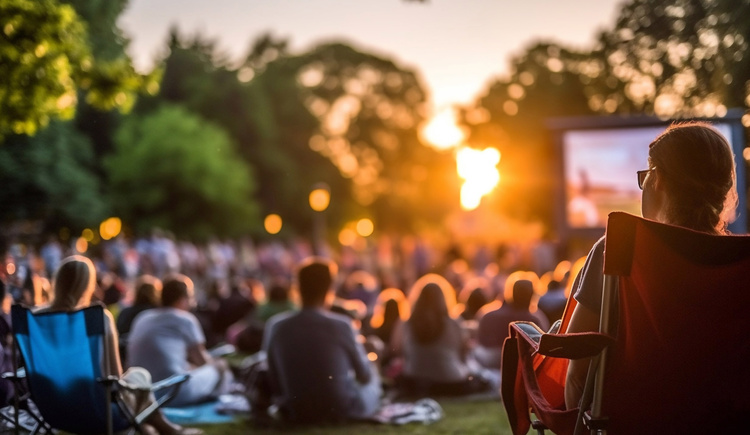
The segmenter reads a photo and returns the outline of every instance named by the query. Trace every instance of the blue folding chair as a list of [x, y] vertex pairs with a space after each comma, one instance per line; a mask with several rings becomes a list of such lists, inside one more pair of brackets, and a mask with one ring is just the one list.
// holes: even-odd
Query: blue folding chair
[[[52, 428], [78, 434], [89, 434], [112, 433], [126, 430], [142, 432], [142, 423], [163, 404], [175, 396], [181, 384], [188, 379], [188, 375], [177, 375], [152, 385], [151, 391], [166, 389], [167, 393], [135, 416], [123, 399], [117, 377], [105, 377], [102, 371], [102, 358], [106, 357], [105, 346], [105, 318], [102, 306], [97, 305], [71, 312], [33, 313], [29, 308], [14, 304], [11, 313], [14, 339], [23, 359], [29, 397], [38, 410], [40, 423], [31, 432], [48, 431]], [[17, 417], [20, 401], [17, 396], [15, 409]]]

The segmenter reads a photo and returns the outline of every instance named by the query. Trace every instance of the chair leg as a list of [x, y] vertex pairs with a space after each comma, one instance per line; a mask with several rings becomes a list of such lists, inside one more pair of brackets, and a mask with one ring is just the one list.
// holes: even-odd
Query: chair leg
[[537, 435], [545, 435], [545, 430], [548, 429], [540, 420], [533, 420], [531, 424], [532, 428], [537, 431]]

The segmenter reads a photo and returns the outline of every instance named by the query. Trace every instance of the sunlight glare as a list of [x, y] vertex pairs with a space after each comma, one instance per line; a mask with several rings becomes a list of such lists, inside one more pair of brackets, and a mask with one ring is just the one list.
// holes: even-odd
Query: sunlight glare
[[500, 160], [500, 152], [494, 148], [489, 148], [482, 150], [477, 150], [472, 148], [464, 147], [459, 150], [456, 155], [457, 171], [460, 177], [465, 180], [461, 188], [461, 205], [464, 210], [471, 210], [477, 208], [482, 197], [488, 194], [496, 187], [500, 180], [500, 175], [497, 169], [497, 165]]
[[427, 123], [422, 132], [423, 138], [436, 148], [440, 150], [447, 150], [458, 146], [465, 138], [464, 132], [456, 125], [456, 120], [454, 112], [450, 108], [440, 112]]

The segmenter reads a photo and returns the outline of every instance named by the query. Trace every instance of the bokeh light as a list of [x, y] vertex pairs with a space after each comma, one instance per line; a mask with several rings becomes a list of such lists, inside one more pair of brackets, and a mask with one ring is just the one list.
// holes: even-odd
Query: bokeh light
[[282, 218], [277, 214], [268, 214], [264, 220], [264, 228], [268, 233], [273, 235], [278, 234], [281, 230], [283, 223]]
[[86, 242], [90, 242], [95, 239], [94, 238], [94, 234], [93, 230], [87, 228], [82, 231], [81, 236], [82, 238], [86, 240]]
[[88, 249], [88, 242], [84, 237], [80, 237], [76, 240], [75, 247], [76, 251], [80, 254], [81, 254], [85, 253]]
[[497, 166], [500, 160], [500, 152], [494, 148], [489, 148], [482, 150], [465, 147], [457, 151], [456, 158], [458, 175], [465, 180], [461, 188], [460, 199], [463, 210], [472, 210], [478, 207], [482, 197], [488, 194], [496, 187], [500, 180], [500, 175], [498, 171]]
[[357, 233], [350, 228], [343, 228], [339, 233], [338, 237], [339, 243], [343, 246], [352, 246], [355, 242], [357, 238]]
[[315, 211], [321, 212], [327, 209], [330, 201], [330, 193], [328, 189], [320, 187], [322, 188], [317, 188], [312, 191], [309, 196], [309, 203], [311, 208]]
[[367, 218], [363, 218], [358, 221], [356, 226], [357, 232], [360, 236], [364, 237], [368, 237], [374, 232], [374, 226], [373, 221]]
[[116, 217], [110, 217], [101, 223], [99, 229], [99, 234], [103, 240], [109, 240], [114, 238], [118, 236], [122, 229], [122, 223], [120, 219]]

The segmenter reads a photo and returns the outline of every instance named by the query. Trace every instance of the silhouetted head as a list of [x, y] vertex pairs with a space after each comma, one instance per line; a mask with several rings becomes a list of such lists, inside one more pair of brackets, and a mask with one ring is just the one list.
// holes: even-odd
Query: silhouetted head
[[286, 279], [278, 278], [274, 279], [269, 288], [267, 297], [268, 301], [275, 302], [284, 302], [289, 300], [290, 287], [289, 283]]
[[510, 274], [506, 280], [505, 285], [504, 294], [505, 302], [510, 304], [517, 309], [526, 310], [532, 309], [532, 311], [536, 309], [536, 300], [540, 292], [540, 280], [536, 273], [532, 271], [517, 271]]
[[513, 296], [512, 305], [517, 308], [522, 309], [529, 309], [535, 292], [533, 283], [529, 280], [521, 279], [514, 283], [513, 288]]
[[96, 286], [96, 270], [91, 260], [80, 255], [75, 255], [66, 258], [62, 261], [55, 275], [53, 291], [54, 296], [52, 306], [57, 309], [72, 309], [89, 305]]
[[161, 304], [162, 286], [162, 281], [151, 275], [141, 275], [136, 282], [134, 305], [143, 305], [158, 306]]
[[701, 122], [689, 122], [672, 125], [649, 145], [649, 172], [643, 184], [642, 213], [644, 217], [709, 233], [725, 233], [729, 221], [733, 218], [737, 200], [735, 184], [735, 168], [732, 150], [726, 139], [712, 125]]
[[374, 307], [372, 316], [370, 320], [370, 324], [372, 328], [376, 329], [393, 324], [399, 320], [405, 320], [409, 318], [410, 314], [409, 305], [404, 294], [400, 289], [394, 288], [387, 288], [379, 293]]
[[304, 307], [316, 307], [325, 305], [332, 289], [333, 282], [337, 273], [337, 266], [331, 261], [321, 257], [311, 257], [301, 262], [297, 275], [299, 293]]
[[[416, 281], [421, 287], [412, 288], [412, 292], [417, 291], [416, 301], [412, 304], [412, 312], [408, 322], [411, 330], [416, 340], [421, 343], [429, 343], [435, 340], [442, 334], [449, 316], [449, 303], [445, 293], [451, 293], [455, 302], [455, 292], [445, 278], [435, 274], [428, 274]], [[451, 308], [455, 303], [450, 303]]]
[[161, 296], [161, 305], [165, 307], [180, 308], [178, 309], [189, 310], [194, 304], [193, 291], [194, 289], [192, 280], [186, 276], [181, 274], [176, 274], [168, 277], [163, 281], [163, 286]]

